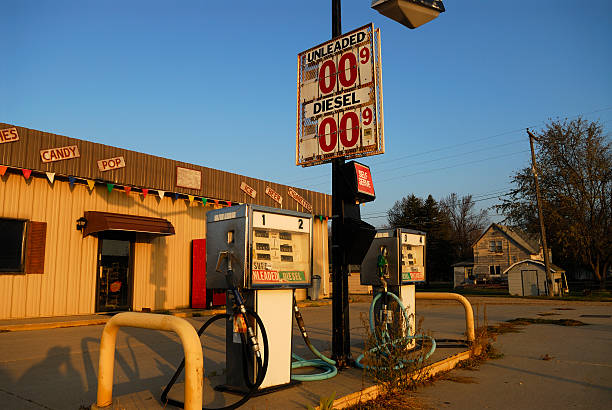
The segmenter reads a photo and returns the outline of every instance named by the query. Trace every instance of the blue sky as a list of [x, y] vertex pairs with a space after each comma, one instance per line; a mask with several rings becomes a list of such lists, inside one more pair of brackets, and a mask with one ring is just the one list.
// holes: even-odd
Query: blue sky
[[[329, 164], [307, 168], [295, 167], [295, 141], [297, 54], [331, 38], [331, 0], [299, 1], [54, 1], [0, 0], [3, 19], [0, 46], [0, 121], [143, 152], [305, 188], [330, 193], [331, 170]], [[508, 191], [511, 172], [529, 163], [529, 147], [524, 128], [540, 129], [548, 119], [579, 116], [601, 120], [607, 133], [612, 120], [612, 4], [606, 0], [582, 2], [566, 0], [518, 1], [445, 0], [447, 12], [434, 21], [412, 31], [370, 9], [370, 0], [342, 1], [342, 29], [346, 32], [371, 22], [381, 30], [386, 154], [359, 160], [371, 167], [378, 199], [362, 208], [362, 217], [377, 226], [385, 222], [384, 213], [401, 197], [411, 194], [441, 198], [453, 192], [474, 195], [483, 209], [497, 203], [496, 196]]]

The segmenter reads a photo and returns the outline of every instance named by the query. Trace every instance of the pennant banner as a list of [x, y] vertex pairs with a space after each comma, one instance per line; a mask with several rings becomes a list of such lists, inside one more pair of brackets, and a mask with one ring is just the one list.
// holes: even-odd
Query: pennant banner
[[124, 190], [127, 196], [128, 194], [129, 196], [130, 190], [131, 192], [131, 187], [129, 186], [124, 186]]
[[165, 191], [158, 190], [157, 193], [158, 191], [158, 197], [159, 195], [160, 199], [163, 199], [165, 194]]
[[105, 184], [107, 185], [108, 192], [111, 193], [112, 189], [113, 191], [114, 185], [115, 184], [110, 183]]
[[189, 203], [192, 203], [194, 199], [194, 196], [192, 195], [187, 195], [188, 197]]
[[55, 173], [53, 172], [46, 172], [46, 175], [50, 183], [53, 184], [54, 182]]
[[6, 166], [0, 166], [0, 176], [4, 176], [6, 172], [8, 167]]
[[89, 188], [90, 192], [91, 191], [93, 190], [95, 185], [95, 181], [93, 180], [87, 180], [87, 184]]
[[143, 187], [142, 192], [143, 198], [147, 198], [146, 197], [148, 193], [148, 189], [144, 188]]
[[22, 169], [23, 176], [24, 176], [27, 181], [30, 178], [32, 170], [26, 169]]
[[206, 198], [202, 198], [202, 202], [205, 207], [206, 205], [208, 200]]

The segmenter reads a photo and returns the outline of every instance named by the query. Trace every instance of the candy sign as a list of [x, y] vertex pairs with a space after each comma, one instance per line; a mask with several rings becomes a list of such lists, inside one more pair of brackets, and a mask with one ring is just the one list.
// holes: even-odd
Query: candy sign
[[307, 166], [328, 162], [337, 157], [353, 158], [384, 153], [384, 146], [382, 112], [382, 81], [380, 67], [380, 32], [370, 24], [303, 52], [298, 55], [298, 69], [296, 151], [296, 165]]

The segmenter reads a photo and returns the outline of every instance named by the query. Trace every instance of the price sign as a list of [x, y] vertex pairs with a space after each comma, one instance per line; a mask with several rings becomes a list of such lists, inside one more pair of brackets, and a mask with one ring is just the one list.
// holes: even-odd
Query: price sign
[[307, 166], [328, 162], [337, 157], [354, 158], [384, 153], [384, 146], [382, 112], [382, 82], [380, 64], [380, 32], [370, 24], [298, 54], [297, 122], [296, 141], [296, 165]]

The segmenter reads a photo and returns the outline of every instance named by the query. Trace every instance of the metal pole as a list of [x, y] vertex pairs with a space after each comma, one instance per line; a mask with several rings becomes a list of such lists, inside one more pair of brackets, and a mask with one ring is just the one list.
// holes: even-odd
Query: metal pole
[[532, 161], [532, 170], [534, 177], [536, 191], [538, 210], [542, 244], [543, 250], [547, 284], [547, 292], [550, 297], [551, 293], [554, 297], [554, 290], [552, 284], [552, 279], [550, 269], [550, 264], [547, 245], [544, 221], [543, 220], [543, 214], [540, 190], [539, 185], [535, 153], [533, 143], [533, 139], [538, 140], [527, 128], [527, 132], [529, 136]]
[[[341, 195], [341, 186], [343, 182], [341, 176], [341, 169], [345, 162], [344, 158], [337, 158], [332, 161], [332, 276], [333, 285], [332, 296], [332, 327], [333, 331], [332, 342], [332, 357], [337, 363], [338, 369], [348, 366], [351, 360], [350, 347], [349, 306], [348, 293], [348, 271], [345, 260], [345, 250], [341, 242], [340, 232], [343, 230], [344, 214], [343, 203]], [[341, 0], [332, 0], [332, 38], [338, 37], [342, 34], [341, 23]]]

